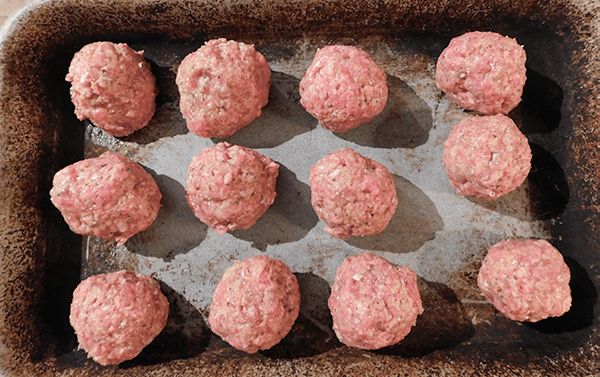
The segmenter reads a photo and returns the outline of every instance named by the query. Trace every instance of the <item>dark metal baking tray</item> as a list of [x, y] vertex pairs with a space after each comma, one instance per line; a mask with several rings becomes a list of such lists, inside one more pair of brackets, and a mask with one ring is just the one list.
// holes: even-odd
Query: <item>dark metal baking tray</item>
[[[9, 19], [0, 36], [0, 368], [6, 376], [90, 376], [339, 375], [460, 376], [466, 375], [531, 376], [566, 375], [589, 376], [599, 375], [598, 291], [600, 263], [598, 201], [600, 106], [600, 7], [596, 1], [425, 1], [415, 0], [315, 1], [54, 0], [34, 2]], [[189, 133], [179, 112], [174, 76], [180, 60], [209, 39], [223, 37], [253, 44], [266, 56], [274, 73], [270, 100], [261, 117], [227, 141], [256, 149], [281, 164], [277, 201], [252, 228], [219, 236], [196, 219], [184, 201], [186, 168], [193, 155], [220, 140], [203, 139]], [[435, 60], [451, 38], [471, 30], [491, 30], [514, 37], [526, 48], [528, 77], [521, 105], [509, 114], [529, 139], [534, 154], [532, 171], [524, 185], [504, 198], [490, 202], [458, 197], [449, 185], [441, 161], [442, 144], [454, 124], [473, 114], [457, 108], [434, 85]], [[64, 166], [107, 150], [123, 153], [141, 164], [154, 176], [164, 195], [158, 221], [122, 246], [72, 234], [48, 198], [53, 174]], [[172, 306], [167, 327], [137, 358], [117, 366], [102, 367], [85, 357], [67, 320], [72, 291], [85, 276], [123, 268], [144, 272], [158, 279]], [[346, 256], [369, 251], [416, 270], [425, 310], [410, 335], [397, 345], [374, 352], [347, 348], [336, 340], [326, 302], [337, 266]], [[232, 348], [210, 332], [206, 319], [212, 293], [223, 272], [234, 260], [263, 253], [289, 264], [301, 283], [302, 303], [300, 315], [290, 334], [273, 349], [249, 356]], [[85, 44], [100, 40], [123, 42], [142, 50], [159, 82], [158, 110], [150, 125], [126, 138], [108, 137], [88, 123], [76, 120], [64, 78], [73, 54]], [[488, 247], [503, 238], [547, 238], [563, 253], [572, 273], [573, 308], [566, 315], [532, 324], [513, 323], [487, 304], [475, 285], [476, 273]], [[393, 174], [401, 204], [389, 227], [379, 236], [336, 240], [327, 235], [311, 207], [307, 169], [322, 156], [346, 145], [384, 164]], [[334, 43], [356, 45], [368, 51], [387, 73], [391, 97], [383, 113], [371, 122], [345, 134], [326, 132], [299, 104], [298, 84], [317, 48]]]

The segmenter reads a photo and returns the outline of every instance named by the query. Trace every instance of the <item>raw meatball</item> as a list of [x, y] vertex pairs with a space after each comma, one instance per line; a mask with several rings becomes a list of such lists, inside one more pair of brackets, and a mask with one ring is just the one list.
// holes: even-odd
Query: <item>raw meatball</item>
[[454, 127], [444, 144], [443, 161], [451, 184], [460, 195], [490, 200], [499, 198], [518, 187], [523, 183], [530, 171], [532, 154], [527, 138], [518, 128], [510, 118], [504, 115], [467, 118]]
[[386, 82], [386, 74], [372, 59], [367, 53], [357, 47], [333, 45], [318, 50], [311, 65], [300, 82], [301, 103], [308, 112], [318, 119], [323, 128], [334, 131], [345, 132], [369, 121], [383, 110], [387, 101], [388, 89]]
[[212, 331], [237, 349], [250, 353], [268, 349], [279, 343], [289, 332], [298, 316], [301, 301], [298, 281], [288, 266], [279, 260], [275, 260], [263, 255], [258, 255], [241, 261], [237, 261], [227, 269], [216, 289], [210, 309], [209, 322]]
[[76, 333], [80, 348], [86, 351], [90, 358], [102, 365], [118, 364], [136, 357], [164, 328], [168, 317], [169, 309], [168, 300], [161, 292], [159, 283], [150, 277], [129, 271], [122, 271], [92, 276], [80, 283], [73, 293], [73, 298], [70, 311], [70, 322]]
[[495, 308], [512, 320], [535, 322], [550, 317], [560, 317], [570, 309], [572, 300], [570, 286], [570, 270], [559, 251], [548, 242], [544, 240], [531, 239], [524, 241], [502, 241], [490, 248], [480, 268], [477, 280], [478, 286], [489, 302], [493, 304]]
[[70, 92], [76, 115], [80, 120], [88, 119], [95, 125], [111, 135], [116, 136], [126, 136], [146, 126], [150, 121], [154, 114], [156, 106], [155, 99], [158, 92], [155, 78], [151, 71], [150, 66], [143, 57], [143, 51], [136, 52], [124, 43], [117, 44], [110, 42], [97, 42], [86, 45], [75, 54], [69, 68], [66, 80], [72, 83]]
[[388, 169], [380, 163], [363, 156], [349, 148], [343, 148], [326, 156], [313, 165], [310, 171], [309, 182], [311, 190], [311, 203], [319, 218], [326, 223], [325, 231], [334, 237], [344, 239], [354, 236], [374, 235], [379, 233], [385, 229], [395, 212], [398, 202], [394, 181]]
[[439, 57], [436, 68], [436, 83], [439, 89], [446, 93], [458, 106], [468, 110], [476, 110], [485, 115], [506, 114], [520, 103], [523, 90], [526, 80], [526, 53], [522, 46], [512, 39], [493, 32], [476, 32], [467, 33], [453, 39]]
[[194, 157], [188, 169], [186, 199], [193, 212], [201, 221], [214, 228], [216, 232], [222, 235], [231, 230], [240, 229], [247, 229], [252, 225], [264, 214], [274, 201], [276, 196], [276, 181], [278, 174], [279, 165], [267, 157], [249, 148], [223, 142], [205, 149]]
[[50, 194], [52, 203], [58, 208], [72, 231], [78, 234], [98, 237], [105, 240], [117, 241], [121, 245], [135, 234], [148, 228], [158, 215], [162, 195], [153, 177], [139, 165], [126, 157], [112, 152], [105, 152], [101, 156], [80, 161], [64, 168], [55, 174]]
[[333, 319], [333, 328], [339, 340], [348, 346], [372, 350], [394, 345], [406, 337], [416, 323], [418, 315], [423, 314], [423, 308], [416, 280], [416, 274], [407, 267], [396, 267], [383, 258], [372, 254], [365, 253], [345, 259], [338, 269], [328, 303]]
[[255, 50], [254, 46], [224, 39], [211, 40], [194, 52], [185, 57], [178, 69], [176, 81], [180, 94], [180, 109], [190, 131], [198, 136], [224, 138], [228, 137], [247, 125], [261, 114], [261, 109], [267, 104], [271, 81], [271, 70], [264, 56]]

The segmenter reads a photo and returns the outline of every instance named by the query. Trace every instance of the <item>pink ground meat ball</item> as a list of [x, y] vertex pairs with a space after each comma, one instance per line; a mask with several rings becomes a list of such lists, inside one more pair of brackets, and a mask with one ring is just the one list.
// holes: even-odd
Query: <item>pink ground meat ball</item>
[[323, 128], [334, 131], [345, 132], [369, 121], [382, 112], [387, 101], [388, 91], [385, 72], [377, 65], [367, 53], [356, 47], [350, 46], [332, 45], [318, 50], [311, 65], [300, 82], [301, 103], [308, 112], [317, 118]]
[[110, 152], [105, 152], [101, 156], [80, 161], [66, 167], [56, 173], [53, 179], [53, 186], [50, 192], [51, 201], [61, 213], [72, 231], [81, 235], [98, 237], [105, 240], [116, 241], [121, 245], [135, 234], [148, 228], [158, 215], [162, 195], [154, 179], [138, 164], [124, 156]]
[[493, 304], [495, 308], [512, 320], [536, 322], [549, 317], [560, 317], [570, 309], [572, 301], [570, 286], [570, 270], [559, 251], [548, 242], [544, 240], [531, 239], [524, 241], [505, 240], [493, 246], [488, 252], [479, 271], [477, 282], [480, 289], [488, 301]]
[[287, 265], [278, 260], [271, 259], [264, 255], [258, 255], [241, 261], [237, 261], [227, 269], [216, 289], [210, 309], [209, 322], [212, 331], [237, 349], [250, 353], [269, 349], [280, 342], [289, 332], [298, 316], [301, 299], [298, 281]]
[[188, 169], [186, 199], [193, 212], [201, 221], [210, 226], [218, 233], [222, 235], [231, 230], [240, 229], [247, 229], [257, 221], [274, 202], [276, 195], [276, 182], [278, 174], [279, 165], [267, 157], [249, 148], [223, 142], [205, 149], [194, 157]]
[[111, 135], [116, 136], [126, 136], [146, 126], [150, 121], [154, 114], [156, 106], [155, 99], [158, 92], [155, 78], [149, 65], [142, 56], [144, 51], [136, 52], [124, 43], [117, 44], [110, 42], [97, 42], [86, 45], [74, 55], [66, 78], [71, 84], [70, 92], [76, 115], [80, 120], [88, 119], [95, 125]]
[[477, 31], [467, 33], [453, 39], [439, 57], [436, 68], [436, 83], [439, 89], [445, 93], [459, 106], [468, 110], [476, 110], [485, 115], [506, 114], [513, 109], [520, 103], [523, 90], [526, 80], [526, 51], [514, 39], [492, 32], [482, 32]]
[[73, 293], [70, 315], [70, 322], [75, 330], [80, 348], [86, 351], [90, 358], [102, 365], [118, 364], [136, 357], [164, 328], [168, 317], [169, 305], [167, 298], [161, 292], [159, 283], [150, 277], [124, 270], [117, 272], [92, 276], [80, 283]]
[[217, 39], [211, 40], [194, 52], [185, 57], [178, 69], [176, 81], [180, 94], [180, 109], [190, 131], [198, 136], [224, 138], [229, 137], [261, 115], [261, 109], [267, 104], [271, 82], [271, 70], [264, 56], [255, 50], [254, 46], [239, 42]]
[[451, 184], [460, 195], [490, 200], [498, 198], [520, 186], [527, 177], [531, 168], [531, 150], [527, 139], [510, 118], [504, 115], [496, 115], [467, 118], [454, 127], [444, 144], [443, 161]]
[[364, 253], [345, 259], [338, 269], [328, 303], [333, 319], [333, 328], [339, 340], [348, 346], [371, 350], [378, 349], [396, 344], [406, 337], [416, 323], [418, 315], [423, 314], [423, 308], [416, 280], [416, 274], [407, 267], [396, 267], [383, 258], [372, 254]]
[[354, 236], [374, 235], [379, 233], [385, 229], [396, 210], [398, 202], [394, 181], [388, 169], [378, 162], [363, 156], [349, 148], [343, 148], [326, 156], [313, 165], [310, 171], [309, 182], [311, 190], [311, 203], [319, 218], [326, 223], [325, 231], [334, 237], [344, 239]]

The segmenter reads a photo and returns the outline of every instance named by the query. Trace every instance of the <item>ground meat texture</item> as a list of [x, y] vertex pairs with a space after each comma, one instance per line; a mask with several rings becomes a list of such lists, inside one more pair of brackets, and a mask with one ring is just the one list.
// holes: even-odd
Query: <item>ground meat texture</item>
[[271, 70], [264, 56], [255, 50], [254, 46], [239, 42], [217, 39], [211, 40], [194, 52], [186, 56], [177, 70], [176, 83], [180, 93], [180, 109], [190, 131], [198, 136], [224, 138], [229, 137], [261, 115], [261, 109], [267, 104], [271, 81]]
[[267, 157], [249, 148], [223, 142], [205, 149], [194, 157], [188, 169], [187, 182], [187, 201], [194, 213], [201, 221], [210, 226], [218, 233], [222, 235], [231, 230], [240, 229], [247, 229], [252, 225], [264, 214], [274, 201], [276, 196], [276, 182], [278, 174], [279, 165]]
[[521, 321], [536, 322], [549, 317], [560, 317], [569, 310], [572, 302], [570, 286], [570, 270], [559, 251], [548, 242], [544, 240], [529, 239], [524, 241], [506, 240], [493, 246], [488, 252], [479, 271], [477, 279], [478, 286], [489, 302], [493, 304], [495, 308], [512, 320]]
[[75, 113], [78, 119], [82, 120], [87, 119], [110, 135], [117, 136], [126, 136], [146, 126], [150, 121], [154, 114], [156, 106], [155, 99], [158, 92], [155, 78], [151, 71], [150, 66], [143, 57], [143, 51], [136, 52], [124, 43], [117, 44], [110, 42], [96, 42], [87, 45], [74, 55], [66, 78], [71, 84], [70, 92], [72, 101], [75, 106]]
[[439, 89], [445, 93], [459, 106], [468, 110], [476, 110], [485, 115], [506, 114], [513, 109], [520, 103], [523, 90], [526, 80], [526, 51], [514, 39], [492, 32], [476, 32], [467, 33], [451, 40], [447, 48], [443, 51], [438, 59], [436, 67], [436, 83]]
[[241, 261], [237, 261], [227, 269], [216, 289], [210, 309], [209, 322], [212, 331], [237, 349], [250, 353], [269, 349], [278, 343], [287, 335], [298, 316], [301, 301], [298, 281], [291, 271], [289, 267], [279, 260], [272, 259], [264, 255], [259, 255]]
[[113, 365], [135, 358], [164, 328], [168, 317], [169, 305], [167, 298], [161, 292], [159, 283], [150, 277], [129, 271], [122, 271], [92, 276], [81, 282], [74, 291], [70, 311], [70, 322], [76, 333], [80, 349], [85, 350], [90, 358], [102, 365]]
[[460, 195], [490, 200], [498, 198], [520, 186], [527, 177], [531, 168], [531, 151], [527, 138], [518, 128], [511, 119], [503, 115], [467, 118], [454, 127], [444, 144], [443, 161], [451, 184]]
[[382, 112], [387, 101], [388, 91], [385, 72], [378, 66], [366, 52], [356, 47], [348, 46], [333, 45], [319, 49], [300, 83], [301, 103], [308, 112], [317, 118], [323, 128], [334, 131], [345, 132], [369, 121]]
[[311, 193], [311, 203], [319, 218], [326, 223], [325, 231], [334, 237], [344, 239], [354, 236], [374, 235], [379, 233], [385, 229], [395, 212], [398, 202], [394, 181], [388, 169], [378, 162], [363, 156], [349, 148], [343, 148], [326, 156], [313, 165], [310, 171], [309, 182]]
[[423, 314], [423, 308], [416, 280], [416, 274], [406, 266], [396, 267], [383, 258], [372, 254], [365, 253], [346, 258], [338, 268], [328, 303], [333, 319], [333, 328], [339, 340], [348, 346], [371, 350], [378, 349], [398, 343], [408, 334], [416, 323], [418, 315]]
[[98, 237], [105, 240], [116, 241], [121, 245], [135, 234], [148, 228], [158, 215], [162, 195], [154, 179], [138, 164], [124, 156], [110, 152], [105, 152], [101, 156], [80, 161], [64, 168], [55, 174], [50, 194], [52, 203], [57, 207], [73, 232], [81, 235]]

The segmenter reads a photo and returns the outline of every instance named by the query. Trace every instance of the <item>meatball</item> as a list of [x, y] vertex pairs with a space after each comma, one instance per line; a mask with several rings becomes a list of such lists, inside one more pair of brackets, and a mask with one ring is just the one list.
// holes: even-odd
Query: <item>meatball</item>
[[271, 70], [264, 56], [255, 50], [254, 46], [224, 39], [209, 40], [196, 51], [186, 56], [179, 66], [176, 77], [176, 84], [180, 93], [180, 109], [190, 131], [198, 136], [224, 138], [228, 137], [247, 125], [261, 114], [261, 110], [268, 102], [271, 80]]
[[345, 132], [369, 121], [382, 112], [387, 101], [388, 91], [385, 72], [378, 66], [366, 52], [356, 47], [333, 45], [318, 50], [311, 65], [300, 82], [301, 103], [308, 112], [317, 118], [323, 128], [334, 131]]
[[490, 200], [498, 198], [520, 186], [527, 177], [531, 168], [532, 153], [527, 139], [510, 118], [504, 115], [496, 115], [467, 118], [454, 127], [444, 144], [443, 161], [451, 184], [460, 195]]
[[512, 320], [534, 322], [550, 317], [560, 317], [570, 309], [572, 300], [570, 286], [570, 270], [559, 251], [546, 240], [529, 239], [524, 241], [504, 240], [490, 248], [481, 266], [477, 279], [477, 284], [488, 301], [493, 304], [495, 308]]
[[298, 281], [288, 266], [279, 260], [272, 259], [264, 255], [259, 255], [241, 261], [237, 261], [227, 269], [216, 289], [210, 309], [209, 322], [212, 331], [237, 349], [250, 353], [255, 353], [259, 350], [267, 350], [280, 342], [289, 332], [298, 316], [301, 299]]
[[387, 168], [378, 162], [363, 156], [349, 148], [344, 148], [327, 155], [311, 167], [309, 181], [311, 192], [311, 203], [319, 218], [326, 223], [325, 231], [334, 237], [344, 239], [354, 236], [374, 235], [379, 233], [385, 229], [394, 214], [398, 204], [395, 185], [392, 176]]
[[81, 282], [74, 291], [70, 311], [70, 322], [76, 333], [80, 349], [85, 350], [90, 358], [102, 365], [118, 364], [136, 357], [165, 327], [169, 311], [169, 302], [161, 292], [159, 283], [153, 278], [129, 271], [122, 271], [92, 276]]
[[339, 340], [348, 346], [371, 350], [378, 349], [396, 344], [406, 337], [416, 323], [418, 315], [423, 314], [423, 308], [416, 280], [416, 274], [406, 266], [397, 267], [381, 257], [372, 254], [364, 253], [346, 258], [338, 268], [328, 303], [333, 319], [333, 328]]
[[117, 44], [110, 42], [95, 42], [85, 46], [73, 56], [66, 79], [71, 83], [70, 93], [72, 101], [75, 106], [75, 114], [79, 120], [88, 119], [96, 126], [113, 136], [126, 136], [146, 126], [150, 121], [154, 114], [156, 106], [155, 99], [158, 92], [155, 78], [151, 71], [150, 66], [143, 57], [143, 51], [137, 52], [124, 43]]
[[520, 102], [526, 80], [526, 51], [514, 39], [492, 32], [476, 32], [467, 33], [451, 40], [446, 49], [441, 53], [436, 66], [436, 83], [439, 89], [445, 93], [459, 106], [468, 110], [475, 110], [485, 115], [506, 114], [517, 106]]
[[72, 231], [81, 235], [98, 237], [105, 240], [116, 241], [121, 245], [135, 234], [148, 228], [158, 215], [162, 195], [154, 179], [138, 164], [124, 156], [110, 152], [105, 152], [101, 156], [80, 161], [66, 167], [56, 173], [53, 179], [53, 186], [50, 192], [51, 201], [61, 213]]
[[279, 165], [267, 157], [249, 148], [230, 144], [225, 141], [204, 150], [194, 157], [188, 169], [186, 199], [193, 212], [201, 221], [210, 226], [218, 233], [222, 235], [231, 230], [240, 229], [247, 229], [257, 221], [274, 202], [276, 195], [276, 182], [278, 174]]

